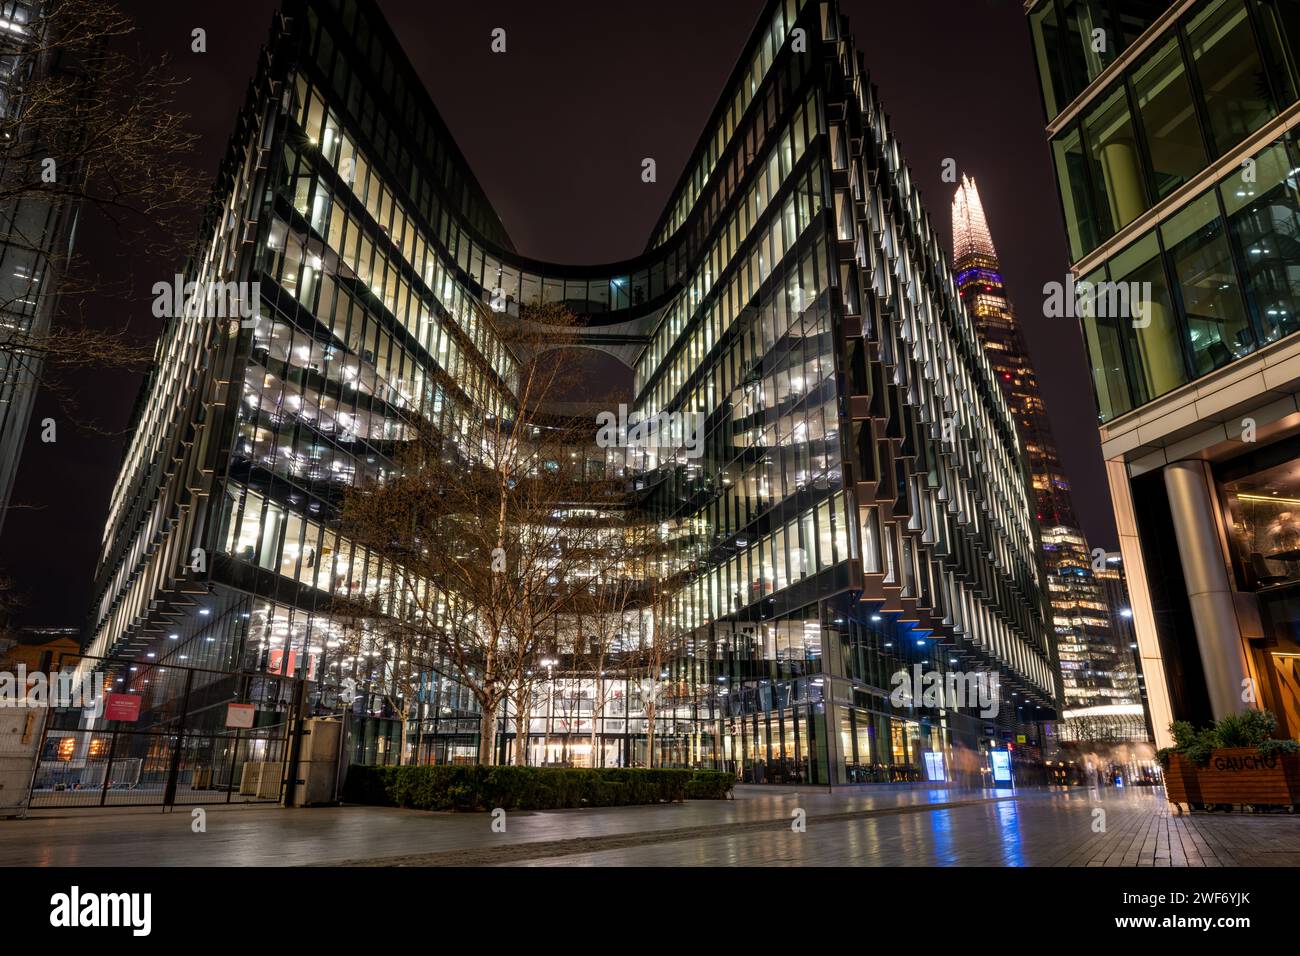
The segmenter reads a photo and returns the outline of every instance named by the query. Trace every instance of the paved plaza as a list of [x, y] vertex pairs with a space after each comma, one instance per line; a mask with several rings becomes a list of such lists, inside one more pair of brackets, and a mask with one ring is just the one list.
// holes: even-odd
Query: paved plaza
[[[1281, 814], [1173, 814], [1159, 789], [976, 791], [887, 789], [832, 792], [743, 786], [732, 801], [689, 801], [685, 804], [507, 814], [505, 834], [494, 832], [489, 814], [453, 814], [354, 806], [311, 809], [235, 806], [206, 809], [206, 832], [193, 833], [190, 807], [163, 814], [156, 808], [37, 811], [25, 820], [0, 821], [0, 865], [110, 866], [445, 865], [540, 865], [743, 866], [771, 865], [962, 866], [1300, 866], [1300, 816]], [[804, 832], [793, 830], [797, 810], [803, 810]]]

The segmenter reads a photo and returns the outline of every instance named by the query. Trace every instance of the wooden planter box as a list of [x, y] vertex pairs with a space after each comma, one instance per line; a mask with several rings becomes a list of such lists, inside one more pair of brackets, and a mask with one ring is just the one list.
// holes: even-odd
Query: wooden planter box
[[1206, 767], [1196, 767], [1181, 754], [1172, 754], [1165, 776], [1166, 794], [1170, 803], [1192, 805], [1267, 805], [1300, 807], [1300, 754], [1279, 755], [1267, 758], [1260, 757], [1255, 748], [1227, 748], [1214, 751]]

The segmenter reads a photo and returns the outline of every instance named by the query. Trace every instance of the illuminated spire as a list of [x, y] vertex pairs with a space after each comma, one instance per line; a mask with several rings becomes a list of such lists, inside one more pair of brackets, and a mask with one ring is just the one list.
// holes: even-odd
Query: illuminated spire
[[974, 179], [963, 175], [962, 182], [958, 188], [952, 204], [952, 219], [954, 264], [959, 266], [967, 257], [978, 256], [996, 259], [997, 255]]

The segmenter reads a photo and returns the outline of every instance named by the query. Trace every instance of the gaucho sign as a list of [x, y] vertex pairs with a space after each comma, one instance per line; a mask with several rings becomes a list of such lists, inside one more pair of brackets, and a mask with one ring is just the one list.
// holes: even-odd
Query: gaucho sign
[[1276, 769], [1278, 765], [1278, 756], [1264, 756], [1247, 754], [1238, 756], [1215, 756], [1212, 762], [1215, 769], [1221, 771], [1233, 771], [1270, 770]]

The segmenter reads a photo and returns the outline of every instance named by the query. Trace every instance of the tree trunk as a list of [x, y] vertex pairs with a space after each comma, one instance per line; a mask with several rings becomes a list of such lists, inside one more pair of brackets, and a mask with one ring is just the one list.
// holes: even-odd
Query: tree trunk
[[482, 712], [480, 724], [480, 738], [477, 758], [479, 765], [490, 766], [495, 763], [496, 755], [496, 701], [490, 702], [481, 702]]
[[655, 709], [655, 704], [651, 701], [647, 701], [646, 705], [647, 733], [647, 751], [646, 766], [652, 769], [655, 765], [655, 728], [656, 724]]
[[601, 717], [603, 710], [603, 681], [598, 675], [594, 681], [595, 699], [593, 703], [593, 708], [590, 738], [591, 744], [591, 768], [599, 767], [603, 761], [598, 761], [597, 757], [599, 742], [598, 729], [601, 725]]
[[408, 727], [409, 709], [403, 709], [398, 712], [401, 726], [398, 760], [397, 762], [399, 766], [403, 765], [406, 761], [407, 746], [408, 740]]
[[527, 756], [529, 729], [529, 719], [528, 706], [529, 696], [525, 691], [516, 701], [515, 730], [515, 749], [513, 762], [515, 766], [525, 766], [527, 762]]

